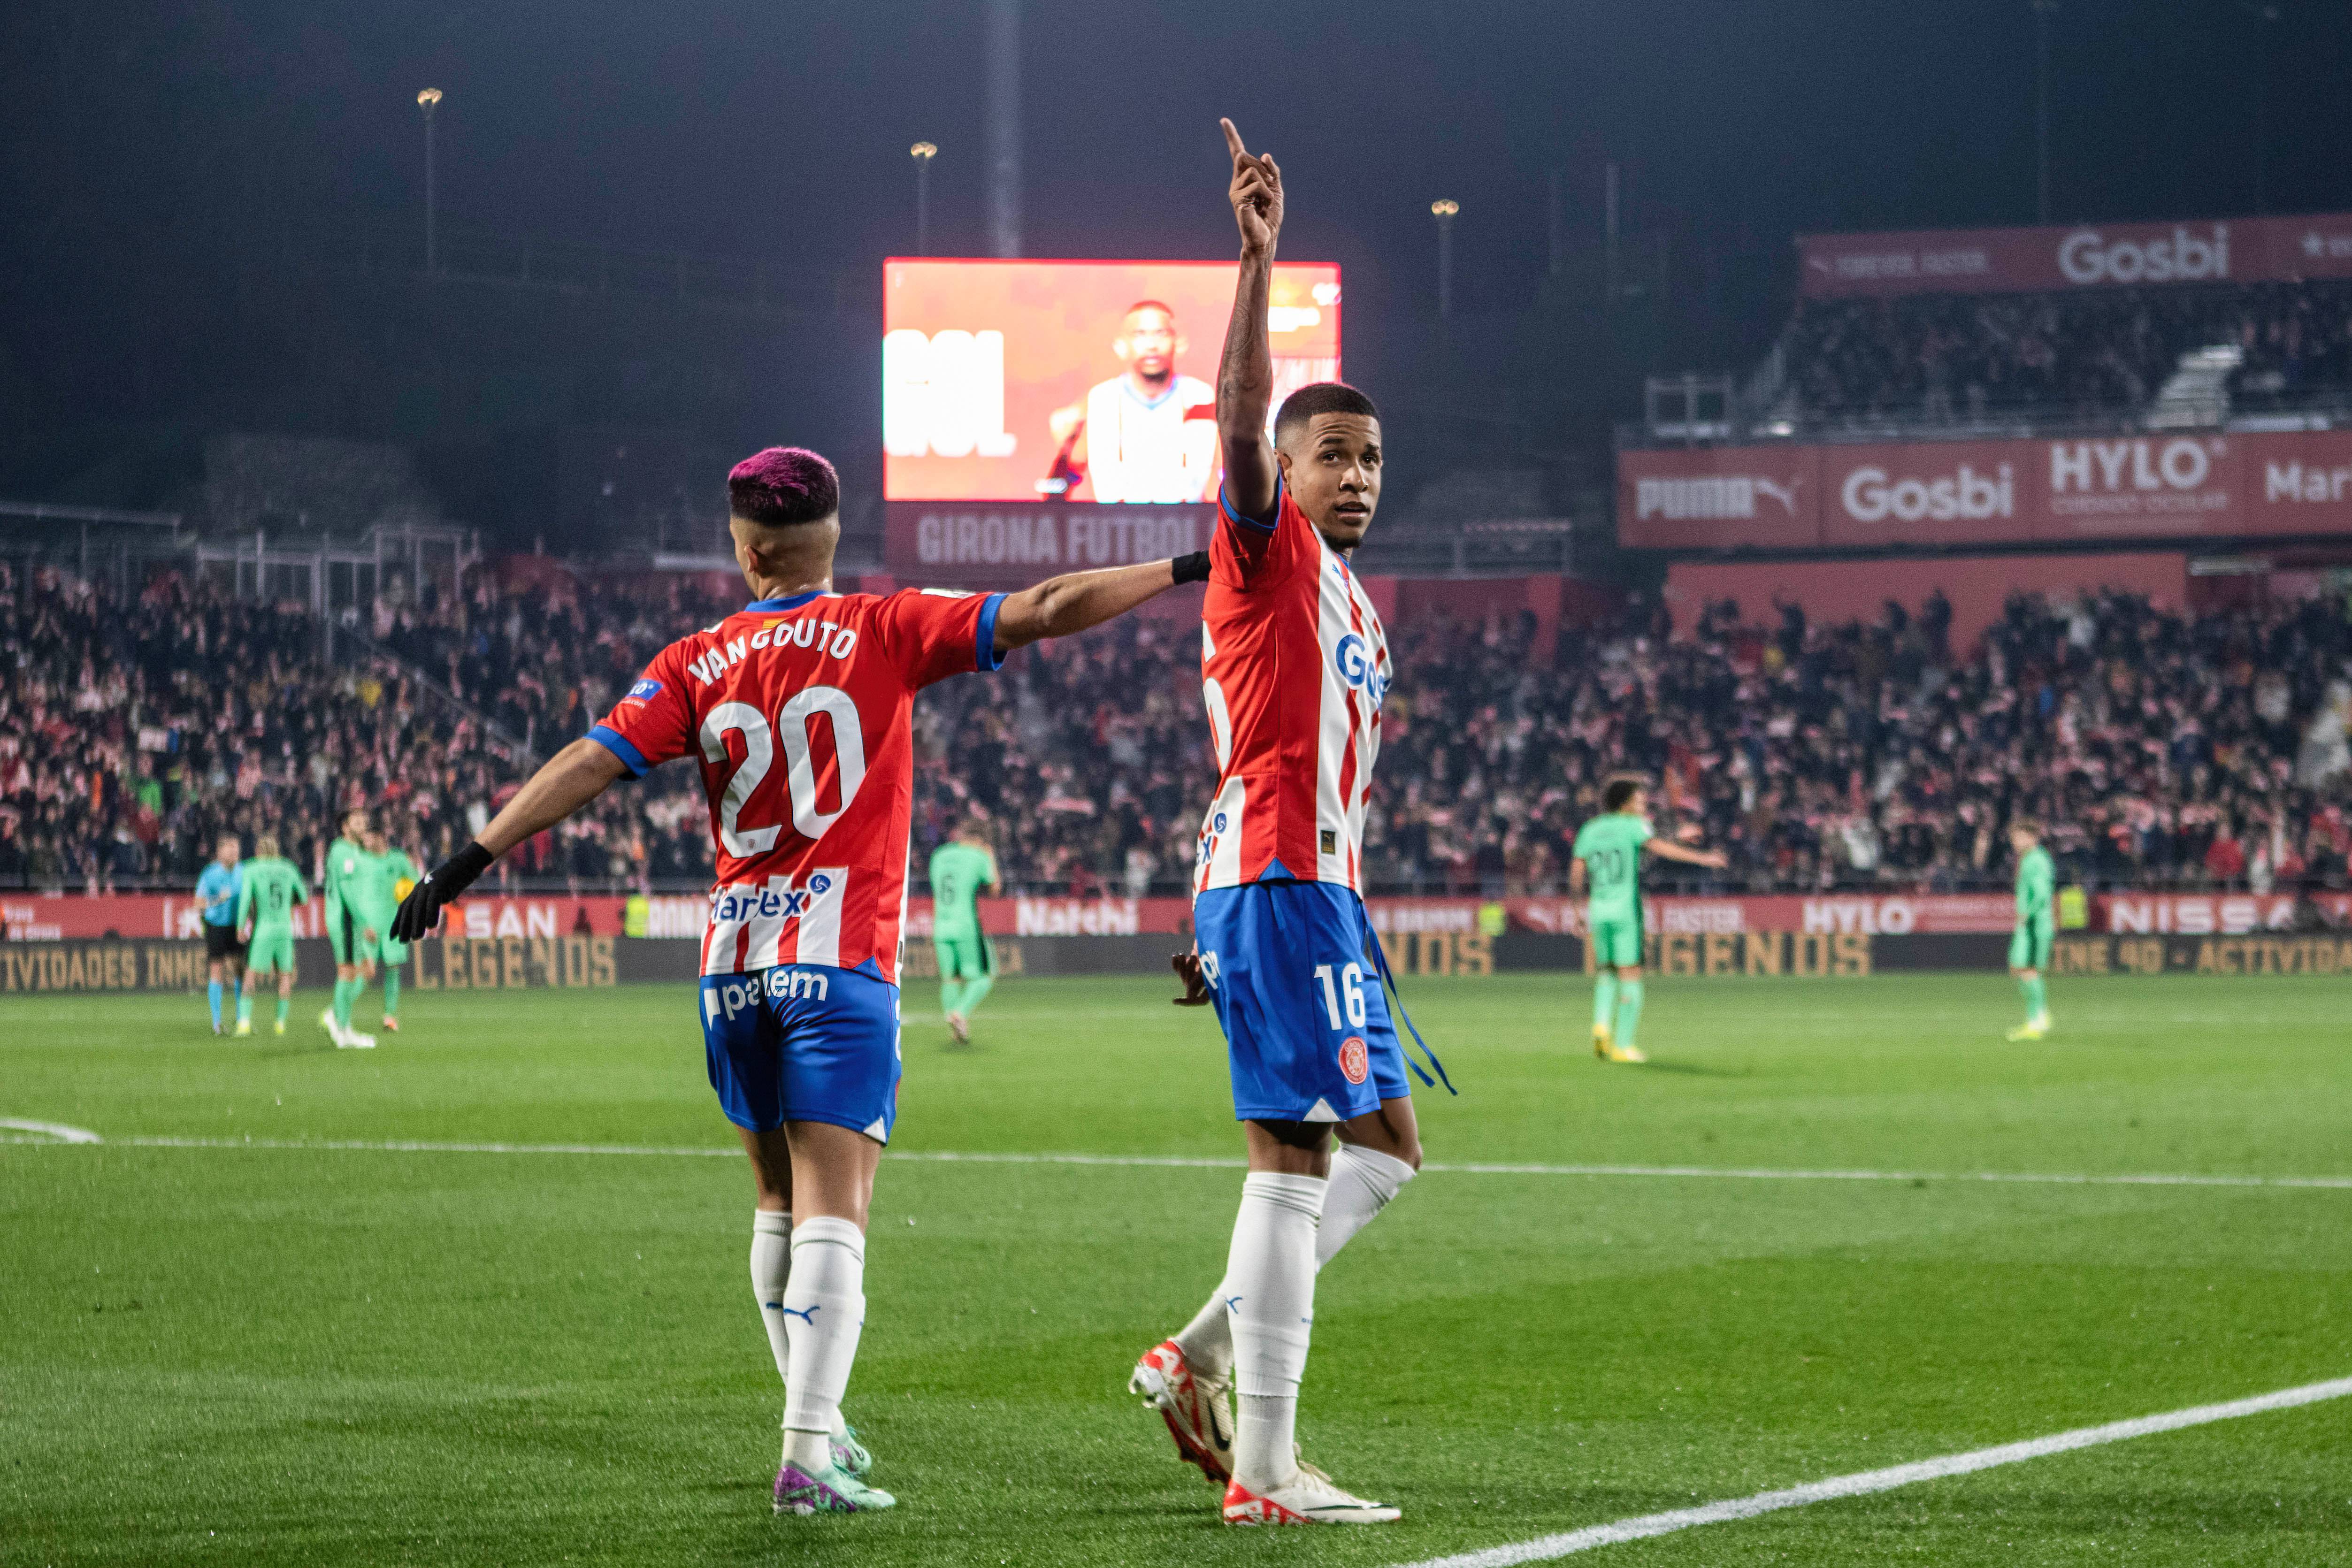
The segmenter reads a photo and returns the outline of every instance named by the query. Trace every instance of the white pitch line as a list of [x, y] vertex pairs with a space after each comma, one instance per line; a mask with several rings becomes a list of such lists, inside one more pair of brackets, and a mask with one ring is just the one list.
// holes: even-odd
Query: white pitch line
[[[1928, 1182], [2035, 1185], [2352, 1190], [2352, 1176], [2298, 1176], [2182, 1173], [2019, 1173], [1533, 1163], [1429, 1162], [1424, 1172], [1451, 1174], [1735, 1180], [1748, 1181]], [[734, 1147], [410, 1140], [296, 1139], [131, 1134], [112, 1139], [59, 1124], [0, 1119], [0, 1126], [42, 1132], [46, 1136], [0, 1137], [0, 1144], [50, 1145], [63, 1143], [134, 1147], [384, 1153], [537, 1155], [661, 1157], [730, 1157], [740, 1152]], [[924, 1151], [891, 1151], [891, 1160], [948, 1163], [1148, 1168], [1242, 1169], [1246, 1162], [1232, 1157], [1052, 1153]]]
[[[89, 1130], [63, 1124], [16, 1118], [0, 1118], [0, 1127], [44, 1135], [37, 1141], [73, 1144], [94, 1144], [101, 1141], [99, 1134]], [[37, 1141], [32, 1139], [13, 1139], [8, 1141]]]
[[1854, 1497], [2147, 1436], [2352, 1396], [2352, 1376], [2231, 1401], [2084, 1427], [2032, 1439], [1840, 1477], [1698, 1506], [1632, 1518], [1524, 1542], [1402, 1564], [1398, 1568], [1513, 1568], [1518, 1564], [1545, 1562], [1601, 1547], [1844, 1498]]

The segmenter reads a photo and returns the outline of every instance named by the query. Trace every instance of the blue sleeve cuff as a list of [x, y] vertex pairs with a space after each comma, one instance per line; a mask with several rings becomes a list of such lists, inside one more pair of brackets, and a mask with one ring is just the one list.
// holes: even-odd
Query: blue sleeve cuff
[[996, 653], [994, 646], [995, 630], [1002, 604], [1006, 595], [1001, 592], [988, 595], [983, 602], [977, 621], [975, 660], [975, 670], [981, 672], [994, 672], [1002, 667], [1004, 658]]
[[635, 747], [611, 727], [600, 723], [588, 731], [588, 737], [607, 748], [622, 761], [633, 778], [643, 779], [650, 770], [649, 765]]
[[1269, 534], [1275, 532], [1279, 518], [1282, 493], [1281, 482], [1278, 478], [1274, 504], [1275, 520], [1261, 522], [1240, 514], [1230, 501], [1224, 485], [1221, 482], [1218, 494], [1218, 503], [1223, 515], [1233, 523]]

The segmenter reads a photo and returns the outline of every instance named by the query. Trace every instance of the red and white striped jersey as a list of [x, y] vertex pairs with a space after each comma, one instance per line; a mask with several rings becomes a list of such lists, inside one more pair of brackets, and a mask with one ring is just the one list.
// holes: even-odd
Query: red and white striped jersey
[[701, 768], [717, 850], [717, 874], [699, 967], [704, 975], [757, 971], [793, 963], [865, 970], [896, 985], [905, 907], [911, 802], [911, 698], [917, 689], [955, 674], [998, 668], [994, 627], [1003, 596], [907, 591], [885, 597], [813, 592], [761, 601], [666, 647], [589, 737], [611, 749], [637, 778], [671, 758], [694, 755]]
[[1370, 782], [1380, 746], [1380, 707], [1392, 673], [1383, 629], [1370, 598], [1342, 556], [1329, 549], [1284, 486], [1271, 528], [1240, 517], [1220, 493], [1223, 516], [1211, 547], [1212, 572], [1203, 606], [1203, 695], [1221, 775], [1199, 838], [1195, 892], [1270, 879], [1330, 882], [1361, 892], [1362, 832]]

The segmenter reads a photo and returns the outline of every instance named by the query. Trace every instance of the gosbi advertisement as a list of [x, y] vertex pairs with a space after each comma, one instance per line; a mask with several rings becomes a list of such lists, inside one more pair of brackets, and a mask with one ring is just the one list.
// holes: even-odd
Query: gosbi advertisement
[[2183, 538], [2322, 537], [2352, 533], [2352, 431], [2295, 431], [1873, 444], [1801, 443], [1622, 451], [1619, 455], [1619, 530], [1622, 542], [1639, 548], [1808, 549], [2025, 542], [2079, 544]]
[[2298, 216], [1803, 236], [1798, 238], [1801, 290], [1811, 298], [1947, 292], [2063, 291], [2187, 283], [2280, 281], [2352, 276], [2352, 213]]
[[[893, 260], [885, 263], [882, 360], [887, 565], [903, 581], [977, 587], [1024, 584], [1062, 570], [1146, 560], [1206, 548], [1220, 478], [1213, 384], [1236, 282], [1234, 262]], [[1275, 402], [1302, 384], [1340, 377], [1341, 282], [1336, 264], [1277, 263], [1266, 321], [1275, 368]]]

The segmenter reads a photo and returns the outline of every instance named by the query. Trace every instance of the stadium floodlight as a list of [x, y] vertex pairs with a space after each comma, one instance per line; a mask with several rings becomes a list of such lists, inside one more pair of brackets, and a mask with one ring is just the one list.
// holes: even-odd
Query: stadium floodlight
[[425, 271], [429, 277], [437, 271], [436, 236], [436, 170], [434, 124], [434, 110], [444, 96], [440, 89], [429, 87], [417, 92], [416, 100], [424, 118], [425, 156]]
[[1450, 319], [1452, 300], [1452, 253], [1451, 228], [1453, 221], [1460, 210], [1458, 202], [1449, 198], [1433, 201], [1430, 209], [1436, 223], [1438, 233], [1438, 299], [1440, 319]]
[[928, 234], [928, 173], [932, 161], [938, 153], [938, 147], [929, 141], [917, 141], [909, 149], [916, 173], [917, 215], [917, 237], [916, 255], [925, 256], [929, 255]]

